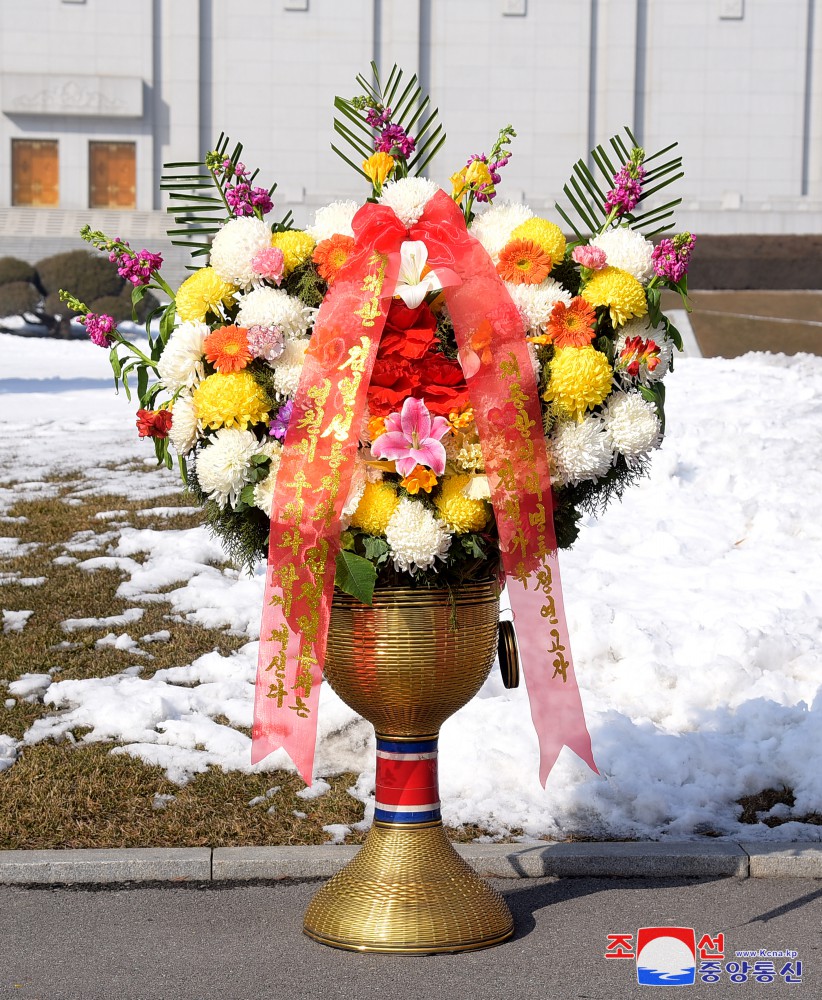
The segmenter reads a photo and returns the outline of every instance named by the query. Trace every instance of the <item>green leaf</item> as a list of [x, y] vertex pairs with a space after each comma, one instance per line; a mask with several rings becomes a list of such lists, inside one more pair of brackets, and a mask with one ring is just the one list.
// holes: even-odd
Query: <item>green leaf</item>
[[110, 363], [115, 377], [115, 382], [120, 374], [122, 369], [122, 365], [117, 353], [120, 345], [116, 345], [111, 348], [109, 356]]
[[160, 337], [164, 345], [167, 342], [174, 328], [176, 309], [176, 303], [173, 299], [164, 310], [160, 320]]
[[137, 381], [138, 389], [138, 397], [143, 405], [147, 405], [147, 401], [146, 399], [148, 388], [148, 373], [147, 368], [143, 365], [139, 365], [137, 368], [137, 373], [138, 377]]
[[249, 506], [254, 506], [254, 498], [255, 484], [251, 483], [242, 488], [240, 495], [240, 500]]
[[348, 551], [354, 551], [355, 543], [355, 535], [350, 531], [345, 531], [341, 533], [340, 540], [342, 549]]
[[386, 539], [378, 536], [366, 535], [362, 535], [362, 542], [366, 558], [376, 565], [378, 565], [386, 561], [388, 557], [390, 549]]
[[361, 602], [370, 605], [373, 599], [373, 593], [377, 574], [376, 567], [367, 559], [346, 550], [341, 550], [337, 556], [336, 565], [335, 585]]

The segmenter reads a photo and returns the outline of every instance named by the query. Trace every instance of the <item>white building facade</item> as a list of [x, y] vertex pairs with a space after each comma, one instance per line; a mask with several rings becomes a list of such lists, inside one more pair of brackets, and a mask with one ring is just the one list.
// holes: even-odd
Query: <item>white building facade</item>
[[122, 224], [123, 233], [163, 233], [166, 224], [159, 184], [164, 162], [200, 158], [222, 130], [245, 144], [245, 164], [260, 167], [260, 183], [277, 182], [276, 212], [291, 207], [299, 224], [309, 221], [312, 209], [339, 196], [364, 196], [362, 180], [331, 152], [334, 95], [354, 96], [354, 77], [375, 60], [386, 74], [394, 62], [418, 77], [439, 111], [449, 139], [428, 172], [440, 184], [474, 152], [489, 151], [500, 127], [511, 122], [518, 131], [500, 195], [550, 211], [575, 160], [626, 124], [650, 150], [678, 139], [687, 174], [677, 189], [684, 199], [679, 225], [700, 232], [818, 232], [822, 230], [822, 11], [817, 0], [129, 0], [0, 0], [0, 253], [9, 253], [9, 239], [70, 237], [84, 221]]

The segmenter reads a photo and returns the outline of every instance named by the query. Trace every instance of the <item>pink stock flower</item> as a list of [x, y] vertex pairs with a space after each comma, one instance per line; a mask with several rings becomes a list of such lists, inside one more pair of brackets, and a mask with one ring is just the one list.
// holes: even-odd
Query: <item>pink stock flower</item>
[[279, 285], [282, 281], [284, 266], [284, 254], [280, 248], [270, 247], [259, 251], [252, 257], [251, 266], [254, 273]]
[[449, 421], [438, 415], [433, 418], [422, 400], [411, 397], [405, 400], [401, 412], [390, 414], [385, 420], [386, 431], [373, 441], [371, 451], [375, 458], [395, 461], [397, 472], [404, 477], [409, 476], [417, 465], [427, 466], [437, 475], [443, 475], [447, 457], [441, 439], [450, 429]]
[[81, 321], [85, 327], [90, 340], [98, 346], [106, 348], [111, 347], [114, 341], [110, 334], [116, 329], [116, 321], [110, 316], [106, 314], [96, 314], [89, 311]]
[[581, 245], [574, 248], [572, 252], [572, 259], [582, 266], [592, 270], [599, 270], [606, 266], [607, 259], [604, 251], [597, 247], [586, 245]]

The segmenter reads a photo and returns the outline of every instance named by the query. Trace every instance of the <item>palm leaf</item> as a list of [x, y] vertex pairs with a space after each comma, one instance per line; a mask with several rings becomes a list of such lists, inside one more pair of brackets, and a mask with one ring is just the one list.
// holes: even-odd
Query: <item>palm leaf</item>
[[[189, 247], [192, 257], [202, 256], [210, 252], [211, 237], [216, 234], [227, 219], [233, 217], [225, 197], [227, 178], [219, 176], [208, 170], [204, 161], [165, 162], [159, 188], [168, 193], [169, 203], [166, 211], [173, 217], [174, 227], [166, 230], [173, 245]], [[237, 143], [232, 147], [228, 136], [221, 132], [213, 151], [222, 159], [229, 159], [234, 166], [240, 161], [243, 148], [242, 143]], [[258, 169], [249, 176], [249, 184], [257, 177]], [[269, 190], [270, 196], [276, 188], [275, 183]]]
[[[607, 192], [613, 188], [615, 173], [629, 160], [632, 148], [638, 145], [630, 129], [626, 126], [622, 132], [611, 137], [606, 143], [597, 145], [591, 152], [590, 165], [581, 159], [574, 164], [571, 177], [563, 188], [565, 204], [556, 203], [556, 209], [578, 239], [601, 231], [607, 220], [609, 214], [605, 207]], [[616, 224], [626, 224], [648, 236], [672, 228], [672, 223], [653, 229], [671, 217], [681, 197], [647, 210], [647, 201], [657, 193], [684, 176], [681, 156], [668, 156], [678, 145], [674, 142], [644, 158], [645, 175], [643, 191], [634, 210], [621, 216]], [[637, 211], [638, 206], [644, 202], [643, 210]]]
[[[375, 104], [392, 109], [391, 123], [401, 126], [408, 135], [413, 134], [417, 149], [408, 164], [411, 175], [420, 175], [445, 141], [445, 135], [438, 121], [438, 109], [430, 109], [430, 99], [424, 94], [415, 74], [405, 83], [403, 71], [395, 63], [383, 85], [376, 64], [371, 62], [372, 79], [368, 79], [361, 74], [356, 77], [356, 82], [367, 99]], [[364, 113], [351, 99], [335, 97], [334, 106], [339, 115], [334, 117], [334, 130], [349, 148], [345, 151], [332, 144], [332, 149], [361, 175], [367, 177], [358, 164], [374, 152], [374, 131], [364, 122]]]

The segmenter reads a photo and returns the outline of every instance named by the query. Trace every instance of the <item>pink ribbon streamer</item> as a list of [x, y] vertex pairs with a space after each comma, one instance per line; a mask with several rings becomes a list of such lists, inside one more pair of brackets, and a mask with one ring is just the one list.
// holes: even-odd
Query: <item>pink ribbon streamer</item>
[[[311, 782], [317, 723], [316, 713], [339, 544], [339, 517], [348, 492], [369, 379], [396, 278], [401, 242], [421, 239], [428, 247], [430, 267], [455, 271], [461, 283], [444, 289], [480, 437], [499, 531], [501, 556], [521, 634], [522, 663], [540, 749], [540, 780], [543, 785], [563, 745], [571, 747], [597, 774], [572, 663], [561, 593], [552, 512], [550, 477], [536, 379], [525, 339], [524, 324], [485, 250], [467, 231], [460, 209], [441, 190], [430, 200], [420, 220], [406, 229], [388, 206], [365, 205], [353, 220], [359, 250], [342, 272], [319, 312], [298, 391], [276, 485], [256, 690], [252, 763], [284, 746], [305, 780]], [[357, 383], [347, 396], [341, 389], [351, 353], [359, 347]], [[368, 272], [382, 261], [380, 276]]]

